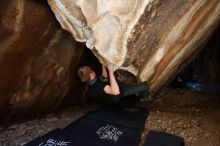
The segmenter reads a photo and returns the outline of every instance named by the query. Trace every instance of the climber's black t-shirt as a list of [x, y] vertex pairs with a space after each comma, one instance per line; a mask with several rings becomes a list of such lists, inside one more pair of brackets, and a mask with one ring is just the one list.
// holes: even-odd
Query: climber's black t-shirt
[[92, 94], [96, 96], [97, 97], [107, 96], [109, 95], [105, 93], [104, 89], [107, 84], [108, 86], [108, 82], [106, 81], [107, 82], [102, 81], [102, 78], [100, 77], [98, 78], [97, 79], [95, 83], [91, 85], [91, 90]]
[[96, 99], [100, 99], [108, 102], [118, 102], [119, 98], [119, 96], [117, 96], [105, 93], [104, 89], [105, 87], [105, 86], [109, 85], [109, 82], [105, 79], [107, 78], [100, 77], [98, 78], [97, 78], [96, 82], [91, 85], [91, 92], [92, 96], [96, 98]]

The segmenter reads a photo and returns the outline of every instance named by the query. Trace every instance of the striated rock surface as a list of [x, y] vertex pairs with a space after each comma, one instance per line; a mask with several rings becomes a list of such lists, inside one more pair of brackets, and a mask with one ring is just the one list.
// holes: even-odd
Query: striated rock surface
[[[23, 116], [37, 115], [42, 113], [52, 111], [58, 107], [67, 93], [73, 76], [73, 72], [77, 69], [80, 58], [83, 52], [83, 47], [75, 42], [73, 38], [67, 32], [63, 31], [59, 24], [56, 20], [46, 1], [22, 0], [1, 0], [0, 5], [0, 114], [1, 122], [6, 121], [12, 117], [14, 120]], [[80, 83], [76, 80], [74, 84]], [[79, 94], [75, 94], [76, 97]]]
[[85, 42], [88, 48], [90, 48], [102, 63], [112, 62], [120, 68], [125, 69], [137, 76], [142, 81], [148, 81], [152, 93], [156, 92], [180, 71], [185, 66], [190, 62], [203, 47], [209, 37], [220, 21], [220, 0], [143, 0], [71, 0], [47, 0], [50, 6], [60, 24], [61, 24], [62, 28], [70, 32], [75, 39], [80, 42]]

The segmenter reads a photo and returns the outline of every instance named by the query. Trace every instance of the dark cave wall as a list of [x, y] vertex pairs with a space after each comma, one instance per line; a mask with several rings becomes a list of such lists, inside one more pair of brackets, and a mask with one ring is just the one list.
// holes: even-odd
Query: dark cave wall
[[[90, 98], [90, 92], [87, 83], [81, 83], [77, 74], [78, 68], [79, 67], [86, 65], [89, 66], [96, 72], [97, 76], [100, 76], [102, 71], [102, 66], [99, 61], [95, 56], [89, 49], [85, 48], [82, 56], [81, 57], [78, 67], [74, 70], [72, 71], [73, 75], [71, 84], [70, 89], [62, 104], [60, 108], [66, 107], [68, 106], [72, 106], [76, 104], [83, 104], [91, 101]], [[77, 96], [79, 98], [73, 98]], [[74, 64], [72, 65], [74, 66]], [[74, 68], [76, 67], [72, 67]], [[78, 92], [75, 92], [76, 91]]]
[[207, 93], [213, 95], [220, 95], [220, 44], [220, 40], [219, 42], [220, 34], [220, 25], [213, 34], [204, 48], [198, 55], [184, 70], [180, 72], [175, 79], [171, 84], [172, 86], [177, 87], [181, 87], [195, 90]]

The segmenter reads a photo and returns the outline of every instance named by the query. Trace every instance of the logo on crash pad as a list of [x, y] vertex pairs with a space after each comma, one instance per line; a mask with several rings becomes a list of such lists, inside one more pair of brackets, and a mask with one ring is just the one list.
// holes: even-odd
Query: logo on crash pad
[[117, 141], [122, 134], [122, 133], [119, 129], [115, 127], [110, 125], [105, 125], [107, 126], [103, 126], [95, 132], [99, 135], [100, 139], [113, 141], [116, 142], [117, 142]]

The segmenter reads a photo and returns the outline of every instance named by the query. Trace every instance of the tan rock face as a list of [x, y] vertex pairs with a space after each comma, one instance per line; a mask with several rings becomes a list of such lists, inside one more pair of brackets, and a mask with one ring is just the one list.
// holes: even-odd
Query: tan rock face
[[12, 116], [14, 119], [20, 115], [31, 114], [37, 114], [54, 110], [58, 107], [69, 90], [69, 86], [72, 79], [72, 72], [76, 71], [81, 56], [83, 52], [82, 46], [78, 45], [68, 33], [63, 31], [57, 22], [45, 1], [23, 0], [2, 0], [0, 7], [0, 117], [7, 115], [5, 118]]
[[142, 81], [148, 81], [151, 88], [151, 92], [155, 92], [168, 82], [177, 73], [192, 60], [201, 49], [203, 44], [204, 44], [218, 24], [220, 20], [220, 0], [171, 0], [167, 1], [161, 0], [89, 0], [48, 0], [48, 2], [57, 19], [61, 25], [63, 29], [69, 31], [76, 40], [81, 42], [85, 42], [88, 48], [90, 48], [102, 63], [110, 62], [133, 73]]
[[71, 33], [76, 40], [82, 42], [86, 42], [87, 47], [91, 49], [96, 48], [98, 52], [98, 54], [109, 61], [118, 65], [122, 65], [124, 61], [127, 50], [127, 41], [130, 34], [133, 28], [141, 14], [144, 10], [149, 1], [143, 0], [89, 0], [91, 1], [83, 0], [48, 0], [48, 2], [56, 16], [57, 20], [58, 20], [63, 28]]

